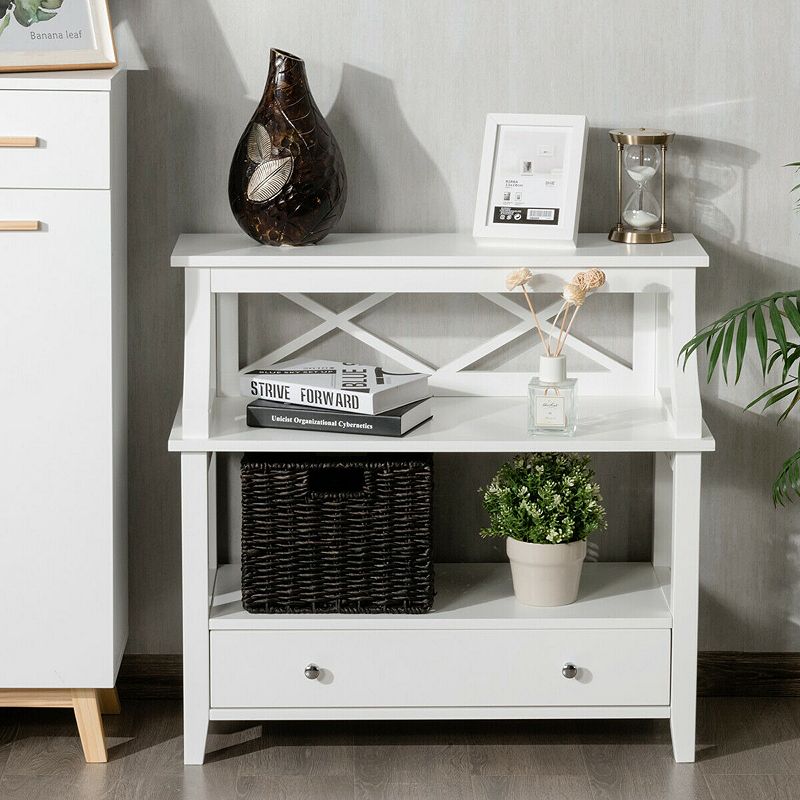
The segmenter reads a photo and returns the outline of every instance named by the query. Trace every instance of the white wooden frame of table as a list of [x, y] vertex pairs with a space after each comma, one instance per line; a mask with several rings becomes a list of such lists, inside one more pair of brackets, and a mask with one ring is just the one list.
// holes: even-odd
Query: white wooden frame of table
[[[694, 761], [696, 682], [700, 478], [700, 453], [714, 448], [713, 439], [703, 425], [696, 366], [681, 370], [675, 361], [679, 347], [695, 333], [695, 269], [708, 266], [708, 257], [692, 235], [679, 235], [671, 244], [630, 246], [610, 243], [603, 234], [581, 235], [575, 251], [518, 245], [489, 245], [460, 234], [334, 234], [319, 246], [293, 249], [261, 247], [239, 235], [182, 235], [174, 251], [171, 266], [185, 269], [186, 301], [183, 398], [170, 439], [170, 450], [181, 452], [182, 499], [185, 763], [202, 764], [209, 719], [465, 717], [669, 717], [676, 761]], [[405, 709], [215, 709], [211, 707], [209, 618], [216, 574], [216, 452], [252, 450], [363, 450], [391, 451], [474, 451], [571, 450], [656, 452], [653, 564], [672, 617], [670, 706]], [[523, 395], [528, 376], [460, 371], [533, 327], [525, 312], [505, 294], [504, 278], [508, 269], [528, 266], [536, 273], [535, 291], [553, 291], [577, 270], [597, 265], [607, 272], [606, 292], [634, 292], [633, 364], [629, 366], [584, 342], [576, 346], [606, 371], [581, 374], [581, 387], [586, 395], [618, 395], [634, 409], [657, 409], [664, 417], [638, 437], [634, 421], [623, 437], [599, 430], [573, 439], [528, 439], [522, 427], [518, 435], [484, 434], [480, 418], [470, 428], [472, 440], [445, 427], [395, 440], [309, 432], [249, 430], [230, 420], [247, 402], [238, 395], [238, 292], [279, 293], [321, 318], [319, 325], [256, 362], [269, 364], [289, 356], [331, 330], [340, 329], [407, 366], [429, 372], [436, 395]], [[512, 329], [438, 369], [361, 328], [353, 319], [393, 293], [478, 292], [519, 319]], [[344, 311], [333, 313], [306, 295], [309, 287], [316, 293], [373, 293]], [[438, 401], [457, 405], [464, 413], [507, 401], [465, 397]], [[509, 409], [525, 406], [520, 397], [508, 401]], [[549, 320], [556, 311], [552, 305], [544, 314]]]

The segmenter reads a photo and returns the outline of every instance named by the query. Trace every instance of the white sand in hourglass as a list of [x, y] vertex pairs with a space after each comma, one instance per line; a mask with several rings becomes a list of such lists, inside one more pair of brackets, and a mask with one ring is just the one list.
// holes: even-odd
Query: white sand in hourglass
[[633, 180], [640, 184], [646, 183], [655, 175], [656, 171], [654, 167], [646, 165], [637, 165], [631, 166], [629, 165], [626, 170], [632, 180]]
[[659, 223], [660, 218], [658, 215], [642, 209], [627, 209], [623, 214], [623, 220], [630, 226], [637, 229], [645, 229], [650, 228]]

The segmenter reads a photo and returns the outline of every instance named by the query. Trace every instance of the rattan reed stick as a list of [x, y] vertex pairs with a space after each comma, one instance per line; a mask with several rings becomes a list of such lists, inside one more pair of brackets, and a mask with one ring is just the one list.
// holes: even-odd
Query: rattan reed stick
[[521, 286], [527, 303], [531, 312], [536, 325], [536, 329], [545, 350], [548, 356], [551, 355], [549, 347], [544, 338], [538, 316], [525, 288], [524, 282]]

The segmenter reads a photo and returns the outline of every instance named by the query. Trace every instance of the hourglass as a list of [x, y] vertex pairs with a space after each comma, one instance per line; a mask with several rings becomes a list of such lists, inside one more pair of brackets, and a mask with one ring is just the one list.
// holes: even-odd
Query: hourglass
[[[617, 146], [617, 188], [618, 222], [609, 234], [609, 240], [631, 244], [668, 242], [673, 240], [673, 233], [666, 227], [665, 216], [666, 184], [666, 159], [667, 147], [674, 137], [675, 132], [640, 128], [624, 130], [613, 130], [608, 133]], [[623, 208], [623, 171], [627, 174], [632, 184], [632, 190]], [[652, 190], [653, 180], [660, 170], [660, 204]]]

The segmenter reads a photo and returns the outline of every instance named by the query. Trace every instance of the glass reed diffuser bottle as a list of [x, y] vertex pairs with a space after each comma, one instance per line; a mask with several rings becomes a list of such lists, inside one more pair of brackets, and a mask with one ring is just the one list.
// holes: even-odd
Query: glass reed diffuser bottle
[[528, 433], [535, 435], [552, 435], [572, 436], [576, 430], [575, 392], [576, 380], [567, 378], [566, 357], [562, 353], [577, 313], [590, 292], [598, 289], [605, 284], [606, 276], [601, 270], [594, 268], [578, 273], [564, 286], [562, 294], [563, 303], [549, 326], [549, 334], [546, 339], [534, 305], [526, 287], [532, 283], [534, 277], [529, 269], [523, 268], [510, 273], [506, 279], [506, 287], [509, 292], [518, 287], [522, 289], [545, 354], [540, 357], [538, 376], [530, 381], [528, 389]]
[[568, 436], [574, 435], [576, 429], [575, 408], [575, 391], [576, 379], [567, 377], [565, 355], [539, 357], [539, 374], [530, 381], [528, 388], [529, 403], [528, 416], [528, 432], [532, 434], [559, 435]]

